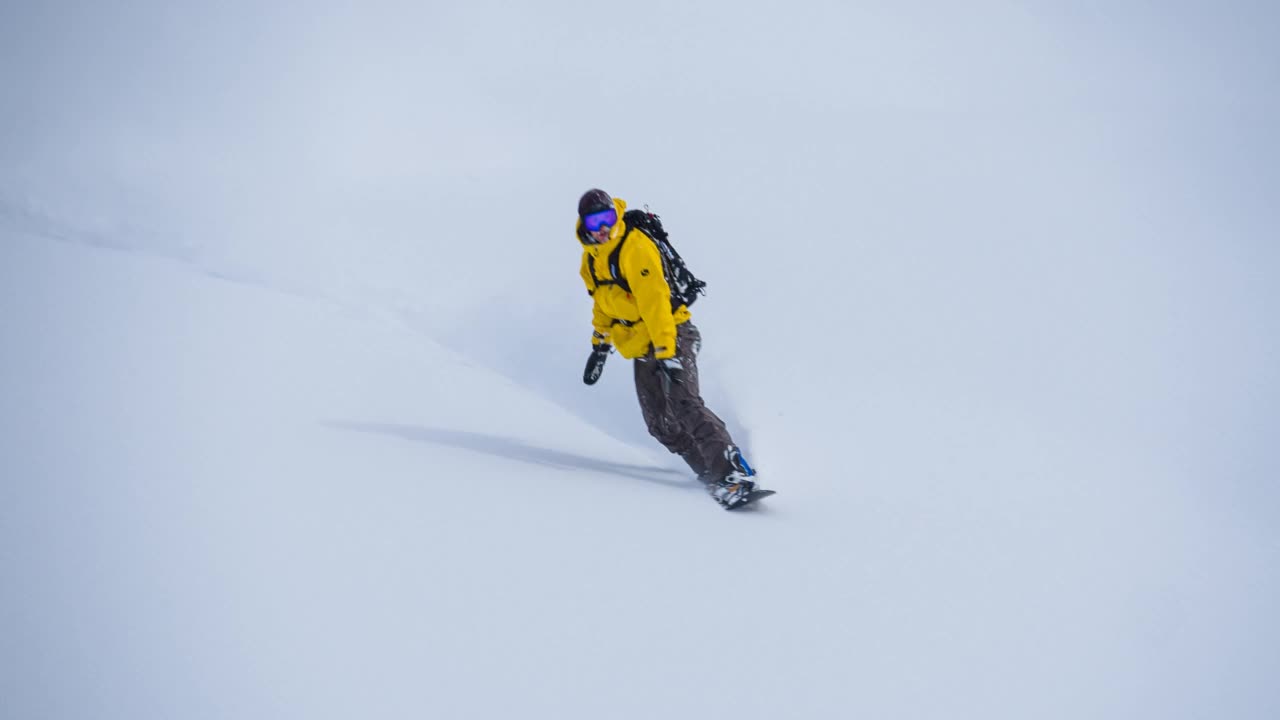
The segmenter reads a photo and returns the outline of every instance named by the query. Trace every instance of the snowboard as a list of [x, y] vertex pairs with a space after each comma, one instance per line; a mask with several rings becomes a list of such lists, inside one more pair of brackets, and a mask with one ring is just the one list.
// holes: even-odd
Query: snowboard
[[729, 511], [735, 511], [752, 507], [757, 501], [770, 496], [776, 494], [776, 491], [763, 489], [756, 489], [749, 493], [744, 501], [732, 506], [724, 508]]

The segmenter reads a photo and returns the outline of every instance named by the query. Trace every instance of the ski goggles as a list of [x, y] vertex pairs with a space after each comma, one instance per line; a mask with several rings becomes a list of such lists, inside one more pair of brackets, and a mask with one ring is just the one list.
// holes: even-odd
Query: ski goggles
[[582, 218], [583, 225], [586, 230], [593, 233], [607, 227], [611, 227], [617, 223], [617, 213], [615, 209], [611, 208], [605, 210], [589, 214]]

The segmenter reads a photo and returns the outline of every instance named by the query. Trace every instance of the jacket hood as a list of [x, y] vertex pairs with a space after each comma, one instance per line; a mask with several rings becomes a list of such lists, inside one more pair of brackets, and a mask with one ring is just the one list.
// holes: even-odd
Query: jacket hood
[[580, 217], [576, 224], [576, 235], [585, 249], [597, 248], [609, 245], [621, 238], [625, 231], [625, 225], [623, 219], [627, 205], [624, 200], [614, 197], [613, 203], [618, 215], [618, 222], [611, 228], [609, 238], [605, 243], [599, 243], [589, 240]]

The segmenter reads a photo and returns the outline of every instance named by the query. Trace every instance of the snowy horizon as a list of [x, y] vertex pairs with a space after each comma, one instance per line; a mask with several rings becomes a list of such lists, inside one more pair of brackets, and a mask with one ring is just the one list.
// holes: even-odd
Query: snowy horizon
[[[1271, 718], [1280, 714], [1279, 517], [1280, 157], [1275, 10], [1256, 4], [857, 3], [658, 3], [642, 9], [557, 1], [523, 8], [493, 3], [125, 3], [109, 7], [57, 2], [0, 8], [0, 322], [6, 342], [0, 373], [0, 573], [2, 718], [327, 717], [640, 718]], [[577, 197], [590, 186], [655, 210], [710, 293], [695, 306], [704, 394], [778, 494], [756, 513], [723, 513], [643, 428], [627, 361], [613, 355], [597, 387], [580, 383], [592, 328], [572, 230]]]

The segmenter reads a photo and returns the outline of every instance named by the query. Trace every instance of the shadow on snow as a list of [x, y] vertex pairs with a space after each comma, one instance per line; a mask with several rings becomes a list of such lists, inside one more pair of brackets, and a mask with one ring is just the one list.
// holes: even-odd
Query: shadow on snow
[[692, 478], [682, 471], [652, 466], [625, 464], [548, 448], [535, 446], [516, 439], [481, 433], [395, 424], [343, 421], [326, 421], [325, 425], [335, 429], [390, 436], [413, 441], [463, 449], [479, 453], [552, 468], [590, 471], [626, 477], [678, 488], [697, 487]]

